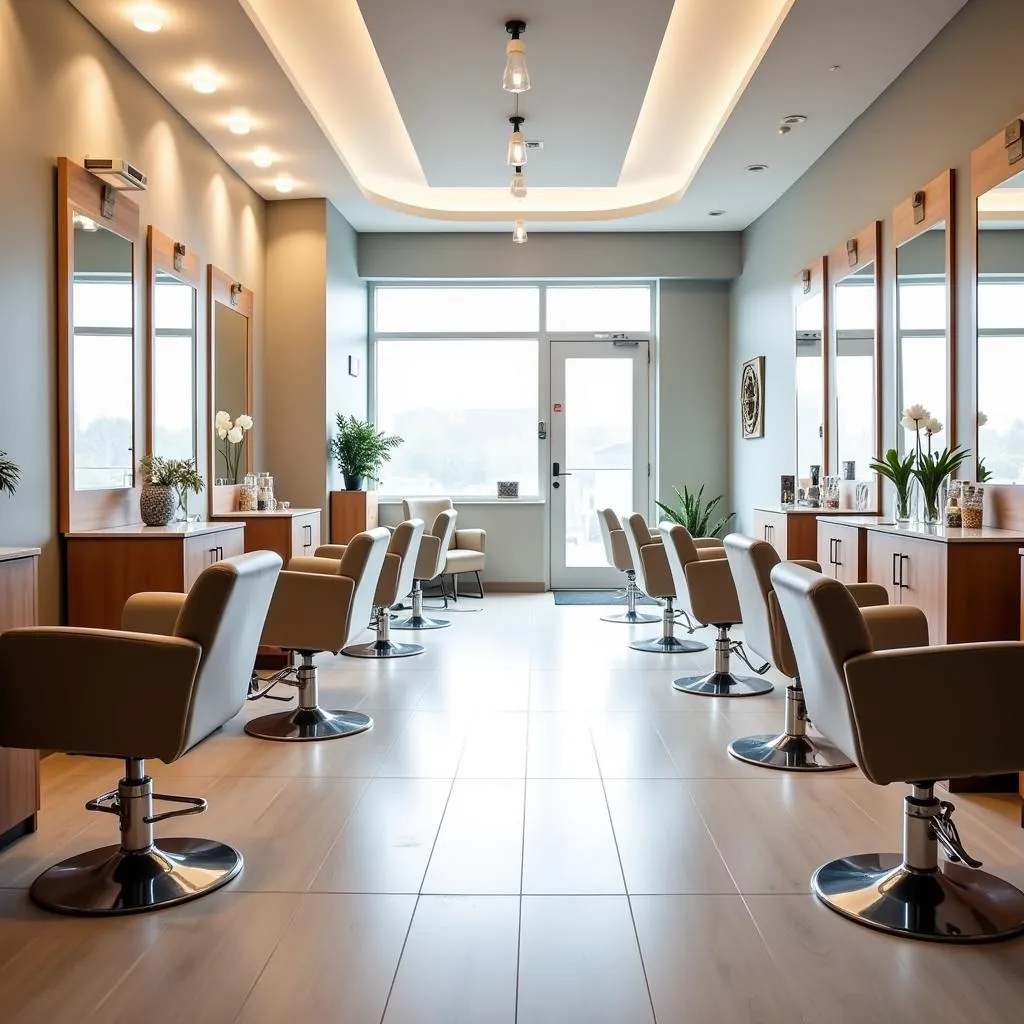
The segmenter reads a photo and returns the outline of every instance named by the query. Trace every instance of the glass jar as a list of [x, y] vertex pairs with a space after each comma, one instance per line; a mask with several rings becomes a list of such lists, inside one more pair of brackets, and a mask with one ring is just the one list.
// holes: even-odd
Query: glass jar
[[247, 473], [239, 492], [239, 510], [245, 512], [257, 510], [257, 479], [254, 473]]
[[273, 477], [268, 473], [264, 473], [260, 475], [257, 491], [257, 511], [274, 511]]
[[962, 524], [964, 529], [980, 529], [983, 521], [983, 503], [984, 487], [979, 484], [964, 483], [962, 487]]
[[945, 524], [947, 528], [959, 528], [963, 526], [962, 511], [962, 481], [954, 480], [949, 482], [945, 511]]

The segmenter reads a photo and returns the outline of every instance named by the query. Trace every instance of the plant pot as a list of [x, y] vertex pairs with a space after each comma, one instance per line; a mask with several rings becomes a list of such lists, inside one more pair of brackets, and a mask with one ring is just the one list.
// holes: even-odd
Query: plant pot
[[364, 477], [351, 475], [347, 474], [343, 474], [344, 485], [346, 490], [357, 491], [364, 489]]
[[148, 526], [166, 526], [172, 521], [178, 506], [178, 499], [174, 489], [168, 485], [157, 485], [147, 482], [143, 486], [140, 496], [140, 513], [143, 523]]

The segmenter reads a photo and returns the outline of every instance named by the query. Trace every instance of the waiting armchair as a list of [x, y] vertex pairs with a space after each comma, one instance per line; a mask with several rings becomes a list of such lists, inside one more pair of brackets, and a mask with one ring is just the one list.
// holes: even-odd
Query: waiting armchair
[[[876, 785], [905, 782], [912, 788], [904, 803], [902, 853], [871, 853], [842, 858], [819, 867], [811, 880], [814, 893], [830, 908], [860, 924], [907, 937], [961, 943], [1009, 937], [1024, 931], [1024, 894], [1012, 884], [979, 869], [981, 865], [966, 852], [952, 820], [953, 804], [935, 798], [934, 783], [943, 778], [1015, 772], [1024, 767], [1024, 644], [1013, 642], [948, 645], [888, 651], [876, 651], [862, 613], [842, 584], [800, 566], [783, 563], [770, 574], [792, 641], [809, 709], [816, 722]], [[947, 856], [939, 862], [939, 845]]]
[[[153, 757], [169, 764], [240, 711], [282, 559], [272, 552], [254, 552], [214, 564], [203, 571], [187, 595], [137, 594], [126, 605], [123, 631], [52, 627], [9, 630], [0, 637], [0, 746], [48, 749], [124, 759], [125, 769], [117, 788], [90, 801], [86, 808], [119, 816], [121, 843], [77, 855], [47, 870], [35, 880], [29, 892], [35, 902], [48, 909], [80, 915], [112, 915], [151, 910], [195, 899], [227, 883], [242, 869], [242, 854], [222, 843], [195, 838], [154, 839], [154, 824], [172, 817], [205, 811], [205, 799], [155, 794], [144, 762]], [[133, 631], [139, 623], [171, 620], [171, 635]], [[168, 801], [181, 807], [154, 815], [153, 801]]]
[[391, 628], [400, 630], [445, 628], [451, 624], [449, 620], [435, 619], [423, 615], [423, 584], [437, 578], [444, 570], [449, 543], [455, 528], [457, 513], [453, 510], [441, 510], [433, 520], [429, 531], [422, 536], [418, 555], [413, 573], [412, 608], [409, 615], [391, 623]]
[[[452, 596], [458, 600], [458, 575], [470, 573], [475, 573], [478, 590], [477, 594], [465, 596], [484, 598], [480, 574], [485, 568], [486, 531], [479, 529], [463, 529], [454, 530], [445, 549], [445, 559], [438, 576], [450, 575], [452, 579]], [[441, 511], [455, 511], [452, 501], [447, 498], [411, 498], [403, 500], [404, 519], [421, 518], [426, 523], [433, 523]]]
[[606, 556], [609, 565], [625, 573], [626, 579], [625, 595], [626, 599], [626, 611], [600, 617], [603, 621], [627, 623], [633, 624], [659, 621], [660, 615], [636, 611], [636, 599], [641, 593], [636, 583], [636, 573], [621, 522], [617, 514], [610, 508], [596, 510]]

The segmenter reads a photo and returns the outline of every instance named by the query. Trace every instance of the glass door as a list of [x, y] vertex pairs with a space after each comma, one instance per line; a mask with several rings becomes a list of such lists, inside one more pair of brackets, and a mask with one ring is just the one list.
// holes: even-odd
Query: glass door
[[647, 515], [649, 502], [648, 417], [648, 341], [552, 341], [551, 346], [551, 379], [549, 494], [550, 577], [552, 589], [620, 587], [623, 575], [607, 563], [596, 510], [610, 506], [622, 518], [638, 510]]

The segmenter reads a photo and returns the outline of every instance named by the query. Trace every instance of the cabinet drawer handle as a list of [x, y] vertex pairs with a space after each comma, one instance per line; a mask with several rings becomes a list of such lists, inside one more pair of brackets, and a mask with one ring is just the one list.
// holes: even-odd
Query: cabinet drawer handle
[[904, 582], [904, 577], [903, 564], [905, 560], [909, 565], [909, 556], [901, 554], [900, 559], [899, 584], [901, 589], [909, 589], [909, 584]]
[[901, 557], [898, 552], [893, 552], [892, 569], [892, 584], [895, 588], [900, 586], [900, 582], [897, 578], [897, 566]]
[[842, 564], [840, 557], [841, 553], [841, 538], [834, 538], [835, 547], [834, 564], [838, 569]]

